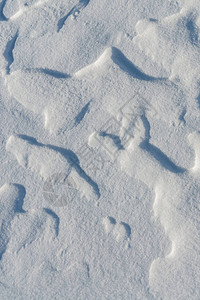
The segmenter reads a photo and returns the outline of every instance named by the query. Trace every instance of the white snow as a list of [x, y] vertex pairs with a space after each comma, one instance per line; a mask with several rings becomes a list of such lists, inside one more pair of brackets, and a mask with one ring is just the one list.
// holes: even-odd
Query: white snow
[[3, 0], [0, 4], [0, 163], [1, 168], [0, 181], [0, 299], [65, 299], [73, 300], [106, 299], [139, 300], [143, 299], [184, 300], [199, 300], [200, 296], [200, 65], [200, 5], [198, 0], [140, 0], [136, 1], [54, 0]]

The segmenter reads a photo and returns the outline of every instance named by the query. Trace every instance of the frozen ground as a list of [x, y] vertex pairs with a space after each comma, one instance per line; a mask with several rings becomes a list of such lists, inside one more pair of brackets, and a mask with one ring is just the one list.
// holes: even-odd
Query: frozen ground
[[161, 0], [117, 0], [111, 1], [99, 0], [2, 0], [0, 4], [0, 132], [0, 222], [1, 226], [0, 247], [0, 299], [43, 299], [88, 300], [92, 299], [125, 300], [153, 299], [174, 300], [200, 300], [200, 64], [200, 5], [198, 0], [189, 1]]

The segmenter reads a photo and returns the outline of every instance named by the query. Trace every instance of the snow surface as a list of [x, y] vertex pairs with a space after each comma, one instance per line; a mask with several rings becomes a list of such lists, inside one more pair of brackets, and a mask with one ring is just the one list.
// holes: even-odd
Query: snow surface
[[0, 163], [1, 167], [0, 182], [0, 299], [63, 299], [72, 300], [107, 299], [137, 300], [141, 299], [200, 300], [200, 62], [200, 4], [198, 0], [187, 1], [163, 0], [112, 1], [78, 0], [2, 0], [0, 4], [0, 98]]

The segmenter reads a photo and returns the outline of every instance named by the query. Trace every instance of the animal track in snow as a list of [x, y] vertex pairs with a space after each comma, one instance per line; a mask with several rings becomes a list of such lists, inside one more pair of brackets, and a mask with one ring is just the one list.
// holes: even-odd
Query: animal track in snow
[[6, 146], [7, 151], [9, 151], [14, 154], [17, 160], [20, 165], [31, 170], [32, 172], [39, 173], [44, 180], [51, 180], [52, 176], [56, 174], [65, 174], [66, 178], [70, 175], [74, 182], [81, 196], [85, 196], [89, 200], [95, 200], [100, 197], [100, 193], [97, 185], [84, 171], [79, 165], [77, 156], [71, 151], [54, 146], [50, 145], [46, 145], [39, 143], [33, 138], [28, 137], [24, 136], [11, 136], [8, 140]]
[[102, 223], [103, 223], [106, 234], [112, 234], [114, 238], [115, 238], [117, 242], [127, 242], [127, 245], [125, 246], [129, 247], [129, 243], [131, 235], [131, 229], [129, 225], [123, 222], [117, 222], [114, 218], [110, 217], [105, 217], [107, 218], [104, 218]]
[[[153, 207], [154, 214], [159, 220], [171, 242], [171, 252], [164, 258], [158, 258], [152, 263], [149, 274], [149, 281], [152, 293], [165, 299], [174, 297], [175, 286], [180, 285], [179, 294], [175, 296], [190, 299], [192, 296], [191, 291], [187, 286], [187, 274], [188, 270], [187, 265], [189, 261], [193, 260], [191, 266], [194, 266], [192, 270], [193, 274], [193, 281], [192, 285], [194, 288], [198, 286], [198, 264], [200, 247], [199, 228], [200, 207], [199, 198], [199, 180], [200, 160], [199, 158], [200, 134], [194, 133], [189, 135], [189, 141], [195, 152], [195, 165], [188, 170], [179, 167], [157, 148], [150, 143], [150, 125], [147, 119], [142, 116], [138, 122], [137, 127], [141, 128], [134, 137], [131, 142], [119, 157], [122, 169], [130, 175], [135, 177], [145, 183], [155, 195]], [[167, 286], [173, 287], [170, 293], [166, 289]], [[182, 278], [178, 274], [184, 274]], [[170, 270], [167, 274], [165, 270]]]

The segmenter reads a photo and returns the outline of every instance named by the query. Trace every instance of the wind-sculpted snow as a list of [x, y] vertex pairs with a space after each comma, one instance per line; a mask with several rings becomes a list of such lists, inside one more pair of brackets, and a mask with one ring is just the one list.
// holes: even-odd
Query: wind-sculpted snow
[[34, 8], [36, 8], [40, 6], [45, 4], [48, 0], [33, 0], [27, 1], [21, 0], [15, 1], [11, 0], [7, 0], [5, 4], [4, 3], [3, 12], [4, 14], [8, 20], [15, 20], [22, 16], [22, 15], [28, 11], [29, 11]]
[[109, 69], [111, 65], [117, 65], [121, 70], [125, 72], [129, 75], [140, 80], [148, 81], [152, 81], [162, 79], [160, 78], [155, 78], [146, 74], [145, 74], [138, 68], [127, 58], [124, 55], [120, 50], [114, 47], [110, 47], [112, 48], [107, 48], [100, 57], [99, 57], [97, 61], [90, 65], [82, 69], [75, 73], [75, 77], [79, 78], [90, 77], [92, 78], [95, 74], [96, 72], [96, 76], [99, 76], [104, 70], [104, 72]]
[[72, 86], [73, 79], [67, 78], [65, 74], [48, 70], [34, 70], [20, 71], [20, 70], [12, 73], [7, 78], [7, 84], [10, 94], [25, 107], [30, 110], [43, 116], [45, 128], [49, 130], [50, 133], [56, 134], [64, 130], [70, 130], [76, 124], [75, 117], [76, 119], [77, 110], [81, 109], [81, 105], [79, 97], [76, 92], [71, 91], [68, 86], [70, 82]]
[[[10, 75], [6, 77], [6, 84], [11, 95], [24, 106], [32, 111], [43, 115], [45, 128], [51, 132], [49, 133], [57, 134], [62, 131], [72, 129], [77, 123], [77, 118], [76, 114], [77, 110], [81, 110], [81, 104], [76, 90], [71, 90], [71, 86], [77, 84], [81, 78], [93, 78], [101, 76], [102, 72], [112, 66], [117, 65], [120, 69], [121, 72], [125, 72], [127, 75], [140, 80], [149, 81], [159, 81], [160, 79], [145, 74], [141, 71], [125, 57], [121, 51], [116, 48], [107, 48], [95, 63], [80, 70], [73, 76], [67, 76], [66, 74], [46, 69], [36, 69], [23, 71], [19, 70], [11, 73]], [[59, 114], [60, 118], [56, 118]]]
[[89, 4], [90, 0], [79, 0], [79, 1], [66, 15], [59, 20], [57, 26], [57, 30], [58, 32], [62, 29], [65, 24], [66, 20], [70, 17], [76, 18], [83, 9]]
[[7, 0], [3, 0], [2, 2], [1, 0], [0, 7], [0, 21], [7, 21], [7, 19], [4, 14], [3, 12], [5, 4], [6, 4]]
[[23, 202], [25, 195], [25, 191], [24, 187], [16, 184], [4, 184], [0, 189], [0, 213], [1, 221], [0, 225], [1, 230], [0, 239], [0, 258], [1, 260], [2, 256], [6, 250], [7, 245], [11, 236], [11, 230], [10, 232], [11, 223], [14, 218], [17, 214], [22, 213], [24, 212], [22, 208]]
[[199, 300], [200, 290], [200, 134], [200, 75], [199, 61], [200, 5], [198, 0], [156, 0], [121, 1], [73, 0], [1, 0], [0, 7], [0, 166], [0, 299], [65, 299], [76, 300], [95, 299], [124, 300], [128, 299]]
[[[148, 124], [148, 133], [144, 123], [144, 114], [138, 121], [137, 125], [140, 129], [125, 150], [121, 154], [119, 159], [122, 167], [130, 176], [134, 176], [146, 184], [152, 191], [155, 198], [153, 206], [154, 215], [159, 220], [171, 242], [171, 249], [165, 258], [159, 258], [154, 261], [151, 266], [149, 276], [149, 281], [152, 293], [165, 299], [181, 296], [182, 299], [197, 299], [199, 292], [199, 282], [198, 273], [199, 267], [197, 262], [199, 258], [199, 221], [200, 213], [198, 200], [199, 196], [199, 157], [200, 135], [196, 132], [189, 135], [188, 139], [191, 146], [193, 147], [195, 156], [195, 163], [189, 170], [185, 170], [176, 165], [156, 147], [150, 144], [150, 124]], [[192, 265], [188, 274], [188, 263]], [[169, 291], [169, 286], [174, 288]], [[174, 282], [174, 275], [177, 280]]]
[[134, 39], [134, 42], [149, 56], [158, 64], [162, 65], [165, 68], [169, 75], [170, 80], [177, 82], [179, 81], [190, 90], [195, 90], [198, 96], [199, 90], [199, 75], [200, 71], [199, 66], [200, 49], [199, 38], [199, 30], [200, 22], [199, 12], [191, 8], [184, 8], [178, 13], [167, 17], [161, 20], [140, 20], [136, 26], [137, 35]]
[[55, 174], [65, 174], [66, 178], [70, 175], [74, 181], [77, 188], [80, 193], [80, 195], [85, 196], [89, 200], [93, 200], [98, 199], [100, 195], [99, 192], [98, 185], [94, 182], [86, 174], [77, 163], [74, 159], [74, 156], [72, 152], [49, 145], [45, 145], [38, 143], [34, 138], [15, 136], [11, 136], [7, 142], [7, 150], [13, 153], [18, 161], [20, 165], [31, 170], [31, 171], [39, 173], [45, 180], [50, 179]]

